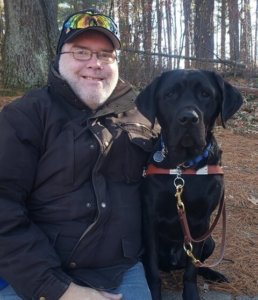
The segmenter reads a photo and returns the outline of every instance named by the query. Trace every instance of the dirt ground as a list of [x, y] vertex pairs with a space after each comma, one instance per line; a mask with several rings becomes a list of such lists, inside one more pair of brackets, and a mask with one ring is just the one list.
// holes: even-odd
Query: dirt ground
[[231, 283], [225, 287], [237, 294], [245, 294], [251, 296], [258, 295], [258, 200], [258, 135], [239, 135], [230, 130], [223, 131], [221, 128], [217, 133], [218, 139], [223, 150], [223, 162], [225, 174], [226, 190], [227, 222], [227, 239], [225, 255], [223, 262], [219, 265], [218, 270], [222, 271], [229, 279]]
[[[227, 225], [227, 234], [225, 254], [222, 262], [215, 269], [223, 273], [229, 279], [230, 283], [225, 284], [204, 283], [201, 278], [199, 284], [204, 289], [230, 292], [235, 295], [243, 295], [254, 296], [258, 295], [258, 134], [257, 125], [253, 126], [254, 120], [258, 120], [257, 105], [257, 99], [254, 108], [250, 109], [250, 103], [246, 103], [242, 111], [237, 118], [230, 123], [228, 128], [216, 127], [215, 134], [223, 151], [223, 163], [225, 175], [226, 189]], [[163, 280], [163, 285], [165, 289], [181, 289], [181, 272], [162, 276]], [[215, 230], [214, 235], [216, 241], [217, 249], [211, 258], [211, 262], [217, 258], [219, 254], [219, 246], [221, 238], [220, 223]], [[0, 97], [0, 107], [12, 100], [12, 97]]]

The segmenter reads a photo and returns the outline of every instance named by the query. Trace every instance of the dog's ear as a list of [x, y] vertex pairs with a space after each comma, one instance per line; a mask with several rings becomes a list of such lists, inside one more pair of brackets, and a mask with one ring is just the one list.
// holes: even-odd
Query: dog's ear
[[221, 113], [221, 119], [223, 127], [225, 128], [226, 121], [230, 119], [239, 109], [241, 106], [243, 102], [243, 98], [239, 90], [227, 82], [219, 75], [214, 73], [216, 77], [218, 83], [221, 89], [222, 94]]
[[161, 77], [161, 76], [154, 78], [154, 80], [141, 91], [136, 100], [136, 105], [139, 111], [150, 121], [152, 125], [154, 125], [156, 117], [157, 111], [157, 101], [158, 103], [157, 94], [158, 87]]

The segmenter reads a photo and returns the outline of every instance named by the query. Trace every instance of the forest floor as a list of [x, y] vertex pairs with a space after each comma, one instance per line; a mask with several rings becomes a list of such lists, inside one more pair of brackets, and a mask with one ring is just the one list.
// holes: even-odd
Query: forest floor
[[[199, 286], [204, 290], [226, 292], [237, 296], [239, 295], [258, 296], [258, 180], [258, 99], [248, 97], [241, 109], [228, 124], [226, 130], [219, 126], [215, 130], [215, 134], [223, 151], [223, 163], [225, 175], [226, 191], [227, 227], [227, 234], [225, 254], [222, 262], [215, 269], [222, 273], [229, 279], [230, 283], [217, 284], [204, 282], [200, 277], [199, 282]], [[172, 274], [162, 274], [162, 278], [163, 288], [173, 291], [182, 289], [181, 280], [182, 273], [179, 271]], [[218, 257], [221, 237], [221, 225], [219, 224], [215, 230], [214, 236], [216, 241], [217, 249], [212, 256], [207, 262], [212, 261]], [[0, 108], [9, 102], [12, 101], [13, 97], [0, 97]]]

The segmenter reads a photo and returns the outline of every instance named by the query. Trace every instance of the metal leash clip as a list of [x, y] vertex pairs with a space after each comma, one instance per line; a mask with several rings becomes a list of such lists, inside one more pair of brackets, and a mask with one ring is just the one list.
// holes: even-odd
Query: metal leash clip
[[186, 252], [187, 256], [191, 258], [193, 264], [197, 266], [201, 264], [201, 261], [195, 258], [195, 256], [193, 254], [193, 248], [192, 243], [184, 243], [183, 246], [184, 251]]
[[180, 167], [178, 166], [176, 169], [176, 178], [174, 180], [174, 185], [176, 188], [180, 186], [182, 187], [180, 188], [183, 188], [185, 183], [184, 179], [181, 176], [182, 172]]
[[181, 176], [182, 172], [179, 166], [178, 166], [176, 170], [176, 178], [174, 180], [174, 185], [176, 188], [176, 192], [175, 196], [177, 201], [177, 209], [180, 210], [185, 211], [184, 203], [183, 202], [181, 198], [181, 194], [183, 193], [183, 189], [185, 182], [183, 178]]

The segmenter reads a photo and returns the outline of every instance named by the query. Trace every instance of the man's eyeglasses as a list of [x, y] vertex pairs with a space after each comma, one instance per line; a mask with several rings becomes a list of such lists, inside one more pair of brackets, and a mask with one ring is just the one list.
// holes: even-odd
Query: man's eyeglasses
[[72, 16], [65, 22], [64, 27], [66, 29], [82, 29], [96, 26], [104, 28], [110, 31], [114, 34], [116, 35], [118, 34], [117, 27], [117, 26], [113, 20], [113, 19], [107, 16], [100, 14], [95, 14], [90, 11], [82, 13], [80, 13], [76, 14]]
[[80, 49], [73, 51], [62, 52], [59, 54], [67, 54], [69, 53], [73, 55], [74, 59], [82, 61], [86, 61], [91, 59], [93, 54], [96, 54], [98, 60], [103, 63], [108, 64], [109, 64], [113, 63], [116, 59], [117, 58], [115, 53], [114, 52], [102, 51], [92, 51], [88, 49]]

